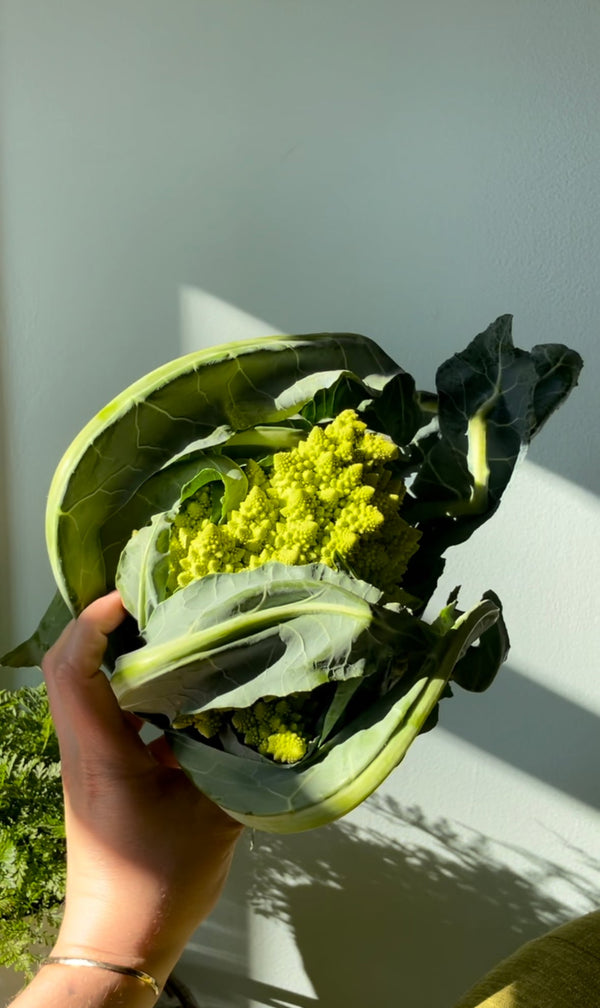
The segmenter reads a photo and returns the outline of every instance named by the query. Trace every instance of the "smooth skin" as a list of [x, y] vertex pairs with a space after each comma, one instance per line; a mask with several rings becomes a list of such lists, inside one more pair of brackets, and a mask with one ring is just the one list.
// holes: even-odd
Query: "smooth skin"
[[[76, 620], [72, 621], [44, 658], [43, 669], [53, 718], [60, 745], [64, 793], [67, 843], [67, 885], [65, 914], [52, 956], [93, 958], [143, 970], [155, 977], [162, 988], [194, 930], [215, 906], [227, 877], [236, 843], [243, 829], [197, 790], [173, 759], [163, 737], [147, 746], [139, 736], [140, 720], [120, 710], [105, 674], [100, 669], [109, 633], [119, 625], [125, 614], [119, 595], [116, 591], [92, 603]], [[151, 1006], [157, 998], [137, 980], [93, 968], [47, 965], [13, 1002], [13, 1008], [101, 1008]]]

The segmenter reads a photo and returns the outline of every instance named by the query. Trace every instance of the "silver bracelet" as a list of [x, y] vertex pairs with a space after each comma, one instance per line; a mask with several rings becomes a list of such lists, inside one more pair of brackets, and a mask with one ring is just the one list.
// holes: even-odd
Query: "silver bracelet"
[[141, 982], [146, 986], [150, 987], [157, 997], [160, 993], [160, 989], [156, 979], [146, 972], [129, 967], [114, 964], [92, 959], [76, 957], [57, 957], [51, 956], [43, 960], [42, 965], [62, 965], [78, 967], [95, 967], [119, 974], [129, 976]]

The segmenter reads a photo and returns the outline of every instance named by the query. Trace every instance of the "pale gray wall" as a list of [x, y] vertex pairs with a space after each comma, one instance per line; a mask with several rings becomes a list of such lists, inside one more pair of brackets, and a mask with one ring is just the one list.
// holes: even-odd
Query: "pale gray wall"
[[[241, 854], [223, 914], [206, 934], [213, 971], [197, 982], [226, 992], [215, 1004], [266, 1004], [277, 987], [331, 1008], [369, 1000], [387, 1008], [403, 993], [410, 1008], [445, 1006], [471, 978], [524, 937], [593, 903], [598, 893], [597, 682], [598, 461], [600, 61], [600, 7], [586, 0], [170, 0], [2, 0], [0, 35], [1, 251], [3, 267], [2, 438], [7, 451], [0, 495], [0, 533], [9, 546], [13, 636], [29, 633], [52, 588], [42, 540], [46, 488], [61, 452], [85, 421], [128, 382], [182, 350], [181, 289], [196, 287], [291, 332], [349, 328], [375, 337], [426, 387], [432, 384], [435, 366], [500, 313], [514, 312], [516, 342], [568, 341], [587, 358], [581, 388], [536, 444], [498, 523], [454, 561], [449, 577], [462, 582], [468, 601], [491, 585], [505, 598], [514, 644], [510, 670], [486, 697], [453, 701], [440, 731], [422, 741], [384, 791], [388, 812], [371, 804], [340, 827]], [[270, 920], [257, 916], [240, 932], [239, 906], [247, 903], [249, 877], [261, 879]], [[277, 905], [274, 866], [284, 861], [291, 881], [280, 889], [289, 921]], [[443, 820], [461, 837], [452, 843], [439, 824]]]

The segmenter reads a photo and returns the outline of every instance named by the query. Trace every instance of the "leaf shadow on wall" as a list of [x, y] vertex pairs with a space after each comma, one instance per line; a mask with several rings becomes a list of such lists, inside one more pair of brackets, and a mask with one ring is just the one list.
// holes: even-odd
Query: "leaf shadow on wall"
[[[411, 1008], [448, 1008], [483, 974], [520, 945], [569, 918], [564, 901], [567, 890], [570, 904], [582, 905], [582, 913], [597, 907], [600, 894], [600, 867], [581, 854], [582, 871], [580, 876], [529, 852], [505, 847], [471, 830], [462, 829], [445, 820], [428, 822], [419, 808], [403, 808], [391, 798], [373, 798], [368, 804], [381, 822], [383, 829], [361, 829], [346, 821], [316, 831], [289, 837], [257, 836], [249, 903], [257, 913], [286, 923], [292, 930], [319, 1005], [330, 1008], [369, 1004], [382, 1008], [396, 1008], [400, 999]], [[508, 867], [503, 856], [519, 867]]]

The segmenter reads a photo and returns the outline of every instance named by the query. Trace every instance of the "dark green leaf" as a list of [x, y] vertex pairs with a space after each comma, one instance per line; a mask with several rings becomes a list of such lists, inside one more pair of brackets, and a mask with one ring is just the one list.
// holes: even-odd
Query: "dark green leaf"
[[530, 438], [541, 429], [548, 418], [570, 393], [576, 385], [583, 365], [582, 359], [577, 352], [561, 344], [546, 344], [532, 347], [531, 354], [538, 376], [534, 391], [532, 427], [530, 431]]
[[70, 611], [59, 592], [56, 592], [37, 629], [30, 638], [0, 658], [0, 666], [6, 666], [12, 668], [26, 668], [39, 666], [47, 650], [53, 645], [72, 618]]
[[453, 356], [438, 369], [436, 380], [439, 404], [439, 429], [435, 441], [428, 435], [427, 450], [405, 502], [403, 513], [407, 521], [421, 529], [422, 537], [418, 555], [412, 558], [403, 584], [406, 589], [425, 601], [431, 594], [444, 566], [442, 557], [448, 547], [464, 541], [495, 512], [520, 454], [550, 415], [576, 385], [582, 362], [576, 353], [558, 345], [538, 346], [530, 353], [514, 347], [511, 334], [513, 316], [503, 315], [476, 337], [463, 352]]
[[481, 634], [478, 642], [470, 647], [456, 665], [451, 680], [470, 692], [482, 692], [489, 688], [501, 666], [506, 660], [510, 646], [510, 642], [504, 621], [502, 617], [502, 607], [500, 601], [493, 591], [487, 591], [482, 598], [491, 600], [497, 604], [500, 614], [496, 622]]
[[430, 416], [423, 408], [415, 387], [414, 379], [406, 371], [401, 371], [388, 382], [379, 396], [374, 397], [370, 405], [364, 412], [364, 419], [371, 428], [385, 432], [399, 447], [404, 448], [410, 444], [419, 429], [429, 422]]

